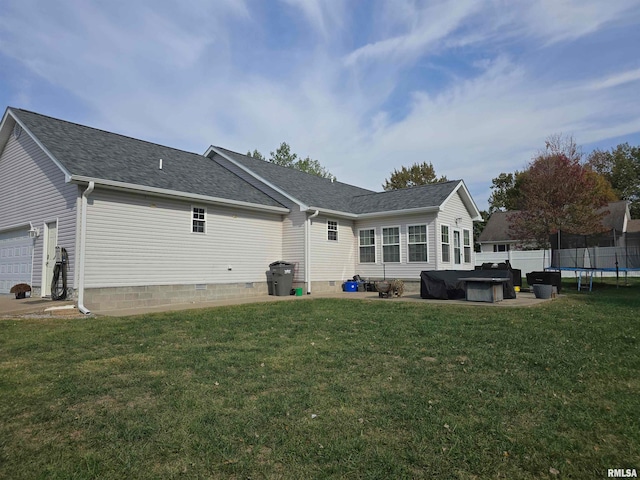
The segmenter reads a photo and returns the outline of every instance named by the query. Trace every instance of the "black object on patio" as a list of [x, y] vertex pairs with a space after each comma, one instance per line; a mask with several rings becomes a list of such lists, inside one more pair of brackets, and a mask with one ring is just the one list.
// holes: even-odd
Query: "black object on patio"
[[460, 278], [506, 278], [510, 281], [503, 283], [503, 299], [512, 299], [516, 298], [513, 279], [513, 275], [510, 270], [494, 270], [489, 271], [483, 270], [447, 270], [439, 271], [433, 270], [421, 272], [421, 290], [420, 294], [422, 299], [465, 299], [465, 282]]
[[526, 274], [527, 282], [529, 286], [533, 286], [534, 284], [538, 284], [551, 285], [556, 286], [558, 295], [561, 290], [561, 272], [557, 271], [535, 271]]

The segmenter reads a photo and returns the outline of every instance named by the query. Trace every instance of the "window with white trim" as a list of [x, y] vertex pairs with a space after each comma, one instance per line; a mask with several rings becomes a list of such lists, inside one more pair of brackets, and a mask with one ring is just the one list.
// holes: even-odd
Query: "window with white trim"
[[508, 244], [494, 244], [493, 247], [493, 251], [496, 252], [506, 252], [510, 251], [510, 245]]
[[441, 225], [441, 252], [442, 262], [450, 262], [450, 248], [449, 229], [449, 225]]
[[386, 227], [382, 229], [383, 262], [388, 263], [400, 263], [400, 227]]
[[202, 207], [192, 207], [192, 233], [206, 233], [206, 209]]
[[470, 230], [464, 228], [463, 233], [464, 258], [464, 263], [471, 263], [471, 237]]
[[408, 262], [428, 262], [427, 235], [427, 225], [410, 225], [407, 227], [408, 247]]
[[364, 229], [359, 231], [359, 259], [360, 263], [376, 263], [375, 246], [375, 229]]
[[333, 220], [328, 220], [327, 223], [327, 239], [330, 241], [338, 241], [338, 222]]

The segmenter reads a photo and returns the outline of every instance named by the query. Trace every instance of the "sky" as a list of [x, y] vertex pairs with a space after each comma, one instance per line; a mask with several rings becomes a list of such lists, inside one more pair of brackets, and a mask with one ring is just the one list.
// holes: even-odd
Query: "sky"
[[438, 176], [464, 180], [480, 211], [488, 208], [491, 180], [501, 173], [524, 169], [551, 134], [571, 135], [586, 154], [595, 148], [610, 149], [623, 142], [640, 146], [640, 1], [636, 0], [205, 0], [0, 0], [0, 108], [11, 106], [193, 152], [204, 153], [211, 144], [243, 153], [257, 149], [267, 157], [284, 141], [300, 156], [319, 160], [340, 181], [379, 191], [393, 170], [423, 162], [432, 163]]

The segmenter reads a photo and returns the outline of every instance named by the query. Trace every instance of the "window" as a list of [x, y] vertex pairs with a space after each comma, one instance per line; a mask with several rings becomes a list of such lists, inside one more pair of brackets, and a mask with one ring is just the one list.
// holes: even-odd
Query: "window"
[[449, 225], [441, 225], [441, 239], [442, 261], [445, 262], [450, 262], [450, 250], [449, 229]]
[[192, 233], [205, 233], [205, 218], [206, 212], [205, 208], [197, 207], [192, 207]]
[[494, 244], [493, 247], [493, 251], [496, 252], [506, 252], [510, 251], [510, 245], [508, 244]]
[[464, 257], [464, 262], [467, 263], [471, 263], [471, 241], [470, 230], [465, 229], [463, 232]]
[[412, 226], [408, 226], [408, 262], [428, 262], [427, 243], [427, 225], [414, 225]]
[[376, 259], [375, 252], [375, 229], [368, 229], [364, 230], [359, 230], [359, 255], [360, 263], [375, 263]]
[[400, 227], [388, 227], [382, 229], [383, 242], [383, 262], [396, 263], [400, 262]]
[[461, 243], [460, 232], [459, 230], [455, 230], [453, 231], [454, 243], [454, 263], [456, 264], [460, 264], [461, 262]]
[[329, 241], [337, 241], [338, 239], [338, 222], [336, 221], [328, 220], [327, 223], [327, 231], [328, 237], [327, 237]]

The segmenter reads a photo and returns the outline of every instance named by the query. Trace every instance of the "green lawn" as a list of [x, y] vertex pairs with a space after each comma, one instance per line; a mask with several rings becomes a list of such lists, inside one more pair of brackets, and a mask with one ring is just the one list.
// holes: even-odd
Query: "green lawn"
[[316, 299], [121, 318], [78, 319], [25, 319], [0, 321], [0, 479], [155, 478], [506, 478], [607, 478], [607, 468], [640, 468], [640, 283], [619, 289], [597, 283], [593, 293], [574, 293], [540, 306], [525, 309], [434, 305], [423, 303]]

